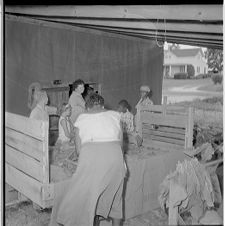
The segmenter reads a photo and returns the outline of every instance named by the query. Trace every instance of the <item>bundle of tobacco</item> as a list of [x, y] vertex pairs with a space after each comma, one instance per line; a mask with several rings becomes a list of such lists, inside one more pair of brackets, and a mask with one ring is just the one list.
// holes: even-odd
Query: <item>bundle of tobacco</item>
[[[214, 197], [213, 188], [211, 182], [210, 177], [204, 166], [195, 158], [189, 160], [184, 160], [182, 163], [178, 162], [176, 170], [168, 175], [160, 186], [160, 190], [159, 201], [161, 207], [164, 211], [168, 210], [169, 204], [173, 206], [177, 206], [180, 213], [185, 211], [189, 211], [192, 217], [193, 223], [197, 224], [208, 208], [212, 208], [214, 205]], [[176, 190], [175, 196], [169, 198], [170, 192], [170, 181], [175, 185], [173, 186]]]

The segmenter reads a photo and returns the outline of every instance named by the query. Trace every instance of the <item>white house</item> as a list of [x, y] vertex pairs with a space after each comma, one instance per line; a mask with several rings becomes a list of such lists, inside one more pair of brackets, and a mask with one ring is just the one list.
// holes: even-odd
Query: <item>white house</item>
[[175, 73], [182, 72], [187, 72], [187, 65], [190, 64], [194, 66], [195, 72], [195, 76], [199, 74], [206, 73], [208, 73], [208, 68], [207, 61], [201, 48], [183, 49], [173, 48], [173, 46], [168, 46], [168, 50], [164, 50], [164, 76], [167, 77], [173, 77]]

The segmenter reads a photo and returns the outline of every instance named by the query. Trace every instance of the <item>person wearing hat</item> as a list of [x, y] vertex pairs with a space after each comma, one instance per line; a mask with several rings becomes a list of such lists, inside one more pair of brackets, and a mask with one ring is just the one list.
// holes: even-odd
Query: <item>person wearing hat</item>
[[138, 122], [140, 119], [140, 111], [143, 106], [153, 105], [153, 103], [149, 96], [151, 91], [149, 87], [150, 86], [144, 85], [143, 84], [140, 88], [140, 94], [141, 98], [140, 99], [135, 107], [137, 111], [135, 117], [135, 123], [136, 131], [139, 135], [140, 137], [141, 135], [141, 134]]
[[151, 99], [150, 98], [150, 93], [151, 91], [149, 87], [150, 86], [144, 85], [140, 87], [140, 93], [141, 97], [139, 101], [136, 106], [137, 111], [139, 107], [148, 105], [152, 105], [153, 103]]

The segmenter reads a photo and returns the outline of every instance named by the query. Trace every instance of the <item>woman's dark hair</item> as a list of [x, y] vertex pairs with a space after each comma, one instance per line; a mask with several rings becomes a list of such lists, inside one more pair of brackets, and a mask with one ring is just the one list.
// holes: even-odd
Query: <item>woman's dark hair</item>
[[80, 79], [76, 80], [73, 82], [73, 90], [74, 90], [80, 85], [85, 85], [84, 81]]
[[62, 113], [66, 111], [66, 109], [70, 106], [71, 108], [71, 105], [65, 102], [64, 102], [59, 106], [59, 110], [58, 111], [61, 116], [62, 114]]
[[152, 96], [152, 91], [151, 89], [149, 93], [148, 91], [148, 97], [151, 98]]
[[122, 100], [117, 104], [123, 107], [124, 108], [128, 109], [128, 111], [131, 111], [131, 107], [127, 100], [124, 99]]
[[84, 87], [84, 93], [83, 91], [82, 96], [85, 100], [87, 97], [87, 96], [94, 92], [94, 88], [91, 87], [87, 84], [85, 84]]
[[[98, 94], [99, 96], [99, 104], [102, 106], [104, 106], [104, 98]], [[97, 93], [96, 92], [96, 94], [97, 94]]]
[[104, 98], [98, 94], [97, 93], [93, 93], [89, 95], [88, 96], [86, 102], [86, 107], [89, 108], [93, 108], [94, 104], [95, 105], [103, 106], [104, 104]]

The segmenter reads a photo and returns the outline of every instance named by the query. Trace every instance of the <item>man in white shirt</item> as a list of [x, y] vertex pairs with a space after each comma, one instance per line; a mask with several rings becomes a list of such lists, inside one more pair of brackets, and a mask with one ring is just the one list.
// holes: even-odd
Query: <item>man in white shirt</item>
[[77, 118], [81, 113], [85, 112], [85, 102], [81, 94], [84, 92], [84, 84], [83, 80], [79, 79], [73, 83], [73, 85], [74, 91], [72, 93], [69, 99], [69, 102], [67, 102], [71, 105], [72, 109], [71, 120], [73, 124], [74, 124]]

